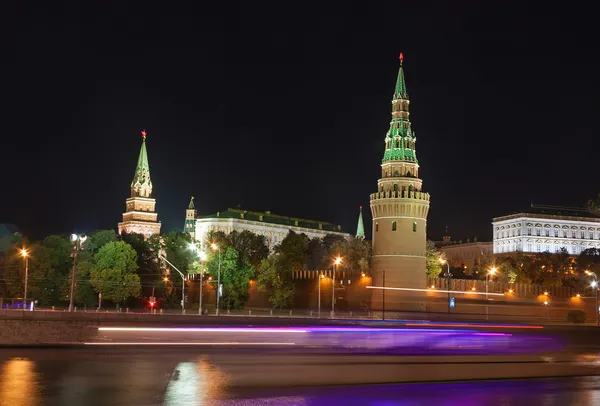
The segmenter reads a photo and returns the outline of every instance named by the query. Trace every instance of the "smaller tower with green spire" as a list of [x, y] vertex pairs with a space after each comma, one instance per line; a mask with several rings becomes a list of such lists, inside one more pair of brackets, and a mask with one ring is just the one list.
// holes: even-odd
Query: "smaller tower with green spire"
[[194, 204], [194, 197], [192, 196], [186, 211], [186, 215], [184, 227], [184, 232], [189, 234], [193, 241], [195, 238], [195, 226], [197, 214]]
[[123, 215], [123, 221], [118, 224], [118, 228], [119, 234], [124, 233], [135, 233], [144, 235], [145, 238], [155, 235], [160, 234], [161, 223], [157, 219], [157, 214], [155, 211], [156, 200], [152, 197], [153, 186], [150, 178], [150, 171], [146, 146], [146, 131], [142, 129], [142, 143], [133, 179], [131, 183], [131, 197], [126, 200], [126, 211]]
[[363, 221], [362, 210], [362, 206], [360, 206], [359, 216], [358, 220], [356, 236], [357, 239], [364, 239], [365, 237], [364, 226]]

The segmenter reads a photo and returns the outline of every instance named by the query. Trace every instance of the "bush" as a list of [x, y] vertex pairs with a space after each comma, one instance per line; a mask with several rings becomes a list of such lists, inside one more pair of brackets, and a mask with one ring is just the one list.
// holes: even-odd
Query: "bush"
[[585, 312], [580, 310], [572, 310], [568, 312], [567, 321], [577, 324], [580, 323], [585, 323], [587, 316]]

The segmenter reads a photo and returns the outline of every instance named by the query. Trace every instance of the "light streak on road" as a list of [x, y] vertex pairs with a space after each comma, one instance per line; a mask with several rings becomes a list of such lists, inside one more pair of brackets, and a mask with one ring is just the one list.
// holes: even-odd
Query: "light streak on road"
[[297, 345], [294, 343], [278, 342], [272, 343], [274, 342], [85, 342], [84, 345], [93, 346], [166, 346], [290, 346]]
[[195, 328], [191, 327], [189, 328], [169, 328], [147, 327], [99, 327], [98, 330], [103, 331], [130, 332], [194, 332], [217, 333], [294, 333], [306, 333], [309, 331], [305, 329], [274, 328]]
[[493, 328], [516, 329], [543, 329], [543, 326], [527, 325], [500, 325], [492, 324], [488, 325], [484, 324], [452, 324], [430, 323], [406, 323], [405, 326], [410, 327], [410, 326], [421, 327], [425, 326], [440, 327], [445, 327], [449, 326], [453, 327], [476, 328]]
[[491, 293], [472, 291], [443, 290], [439, 289], [428, 289], [406, 288], [386, 287], [370, 286], [366, 286], [367, 289], [395, 290], [400, 291], [413, 291], [424, 292], [445, 293], [449, 293], [464, 294], [475, 295], [498, 296], [506, 296], [502, 293]]

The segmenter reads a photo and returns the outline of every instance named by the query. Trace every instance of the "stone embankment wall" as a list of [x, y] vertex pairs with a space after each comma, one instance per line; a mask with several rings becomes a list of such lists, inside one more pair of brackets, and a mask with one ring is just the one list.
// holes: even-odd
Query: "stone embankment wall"
[[82, 343], [91, 339], [97, 334], [98, 328], [97, 324], [83, 321], [62, 321], [48, 320], [18, 319], [15, 318], [11, 319], [0, 319], [0, 345], [41, 345], [78, 343]]

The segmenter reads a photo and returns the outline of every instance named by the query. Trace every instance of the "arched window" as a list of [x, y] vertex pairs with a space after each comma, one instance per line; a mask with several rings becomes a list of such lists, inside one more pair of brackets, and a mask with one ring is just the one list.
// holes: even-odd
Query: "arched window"
[[396, 226], [397, 228], [396, 221], [393, 221], [392, 224], [392, 231], [396, 231]]
[[398, 184], [394, 184], [393, 187], [393, 189], [396, 193], [398, 190]]
[[417, 231], [417, 223], [415, 222], [413, 222], [413, 227], [412, 231], [415, 232]]
[[379, 228], [379, 224], [377, 221], [375, 224], [375, 230], [377, 233]]

